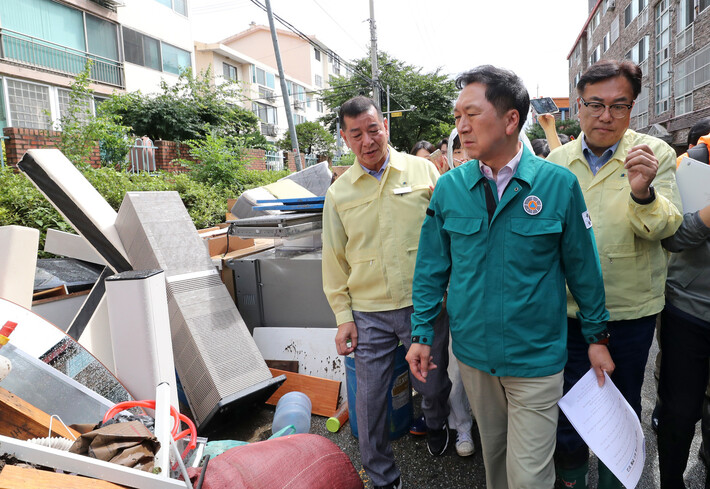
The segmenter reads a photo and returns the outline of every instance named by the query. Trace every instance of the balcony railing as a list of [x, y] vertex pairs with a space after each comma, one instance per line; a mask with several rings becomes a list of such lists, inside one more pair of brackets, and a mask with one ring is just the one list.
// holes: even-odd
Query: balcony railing
[[124, 88], [124, 72], [122, 63], [89, 53], [64, 46], [6, 29], [0, 29], [0, 59], [26, 66], [30, 66], [51, 72], [74, 76], [84, 70], [88, 59], [92, 60], [90, 77], [93, 81]]

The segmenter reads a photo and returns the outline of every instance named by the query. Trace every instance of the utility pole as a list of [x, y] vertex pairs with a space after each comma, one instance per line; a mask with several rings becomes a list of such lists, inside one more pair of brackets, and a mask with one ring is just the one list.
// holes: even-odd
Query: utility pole
[[373, 99], [378, 109], [381, 108], [379, 74], [377, 52], [377, 41], [376, 28], [374, 14], [374, 0], [369, 0], [370, 16], [371, 51], [372, 80], [373, 88]]
[[276, 31], [274, 23], [270, 0], [265, 0], [266, 7], [268, 16], [275, 56], [279, 74], [281, 87], [287, 118], [288, 125], [294, 154], [296, 170], [301, 172], [302, 168], [298, 143], [291, 106], [285, 78]]
[[387, 111], [388, 133], [388, 142], [391, 142], [391, 131], [392, 131], [390, 115], [390, 86], [388, 83], [386, 86], [387, 107]]

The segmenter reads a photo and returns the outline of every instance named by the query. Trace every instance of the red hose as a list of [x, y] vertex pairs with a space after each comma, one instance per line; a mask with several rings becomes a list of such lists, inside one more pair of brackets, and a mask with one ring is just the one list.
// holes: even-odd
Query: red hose
[[[174, 422], [171, 432], [172, 437], [176, 441], [190, 433], [190, 440], [182, 455], [183, 459], [190, 450], [195, 448], [197, 443], [197, 435], [196, 428], [192, 420], [178, 411], [172, 406], [170, 406], [170, 412]], [[127, 401], [119, 403], [107, 411], [103, 419], [102, 423], [106, 422], [121, 411], [135, 407], [139, 407], [151, 409], [155, 409], [155, 400], [143, 400], [141, 401]], [[179, 433], [180, 421], [185, 422], [189, 428]]]

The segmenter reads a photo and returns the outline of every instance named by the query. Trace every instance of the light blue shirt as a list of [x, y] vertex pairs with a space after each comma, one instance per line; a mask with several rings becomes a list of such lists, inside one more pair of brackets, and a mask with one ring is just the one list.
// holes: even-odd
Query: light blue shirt
[[387, 156], [384, 163], [381, 168], [377, 171], [369, 169], [360, 163], [360, 165], [366, 173], [370, 174], [374, 177], [379, 181], [381, 181], [382, 176], [388, 164], [390, 156], [388, 150]]
[[586, 143], [586, 136], [583, 136], [581, 141], [583, 153], [593, 174], [596, 175], [600, 168], [611, 159], [619, 144], [620, 140], [612, 146], [606, 150], [604, 152], [601, 156], [596, 156]]

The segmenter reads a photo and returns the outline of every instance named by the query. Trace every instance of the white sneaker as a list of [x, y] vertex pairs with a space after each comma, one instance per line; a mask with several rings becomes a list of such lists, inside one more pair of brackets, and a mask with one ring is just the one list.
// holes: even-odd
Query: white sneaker
[[462, 431], [458, 431], [455, 445], [457, 454], [462, 457], [471, 456], [475, 450], [475, 446], [472, 438], [469, 432]]

